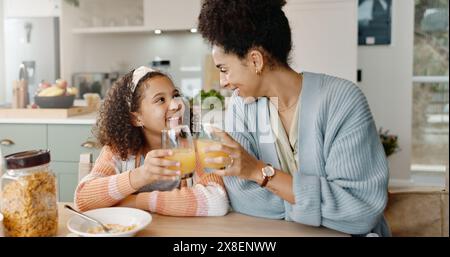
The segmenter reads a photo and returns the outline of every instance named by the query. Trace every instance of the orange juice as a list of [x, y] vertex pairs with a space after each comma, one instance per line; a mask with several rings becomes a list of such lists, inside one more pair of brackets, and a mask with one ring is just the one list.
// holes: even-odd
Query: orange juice
[[180, 170], [181, 174], [181, 176], [194, 172], [195, 168], [196, 161], [195, 152], [193, 149], [185, 148], [180, 148], [178, 149], [172, 149], [173, 154], [170, 156], [166, 156], [165, 159], [172, 160], [180, 162], [180, 167], [174, 166], [167, 167], [170, 169], [173, 170]]
[[220, 142], [208, 139], [197, 139], [196, 142], [200, 162], [203, 168], [219, 169], [224, 167], [227, 165], [226, 163], [222, 164], [218, 164], [214, 163], [214, 164], [204, 162], [205, 158], [227, 157], [229, 156], [226, 153], [219, 151], [205, 153], [205, 148], [206, 148], [214, 144], [220, 144]]

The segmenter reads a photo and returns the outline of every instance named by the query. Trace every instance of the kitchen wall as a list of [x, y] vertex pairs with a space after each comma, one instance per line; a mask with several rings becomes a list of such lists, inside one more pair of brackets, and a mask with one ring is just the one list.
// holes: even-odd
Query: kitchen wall
[[393, 1], [392, 18], [393, 18], [392, 31], [392, 44], [384, 46], [358, 46], [358, 69], [362, 69], [362, 80], [359, 84], [367, 97], [377, 125], [378, 127], [382, 127], [399, 136], [399, 140], [401, 151], [389, 157], [391, 178], [399, 180], [410, 180], [411, 150], [412, 112], [412, 85], [413, 63], [413, 39], [414, 17], [414, 1]]
[[5, 100], [5, 90], [6, 86], [4, 85], [5, 81], [4, 72], [5, 72], [4, 59], [4, 40], [3, 42], [4, 36], [3, 30], [4, 26], [3, 20], [4, 14], [4, 10], [3, 5], [4, 5], [3, 1], [0, 1], [0, 104], [4, 102]]
[[284, 8], [285, 13], [288, 18], [292, 33], [293, 46], [291, 54], [292, 66], [296, 71], [305, 71], [323, 73], [347, 79], [352, 81], [356, 81], [357, 57], [358, 11], [358, 3], [354, 0], [342, 0], [338, 1], [328, 0], [289, 0]]

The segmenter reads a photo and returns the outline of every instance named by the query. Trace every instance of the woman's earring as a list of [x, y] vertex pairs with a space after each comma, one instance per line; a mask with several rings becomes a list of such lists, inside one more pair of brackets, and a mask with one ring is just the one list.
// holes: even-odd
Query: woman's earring
[[256, 73], [257, 75], [261, 75], [261, 70], [256, 69]]

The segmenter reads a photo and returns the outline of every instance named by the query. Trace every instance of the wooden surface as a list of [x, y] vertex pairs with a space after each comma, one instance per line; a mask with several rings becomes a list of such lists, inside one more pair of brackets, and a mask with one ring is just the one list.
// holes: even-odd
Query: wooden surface
[[79, 115], [90, 113], [94, 111], [92, 108], [85, 106], [75, 106], [65, 109], [49, 108], [27, 109], [5, 109], [7, 108], [0, 109], [0, 117], [5, 118], [35, 118], [39, 119], [54, 118], [66, 118]]
[[393, 236], [403, 236], [414, 237], [418, 236], [425, 237], [448, 237], [448, 191], [432, 187], [411, 187], [409, 188], [398, 189], [394, 192], [390, 190], [388, 203], [384, 213], [391, 230]]
[[[232, 212], [225, 216], [219, 217], [174, 217], [152, 214], [152, 222], [148, 227], [137, 234], [137, 236], [148, 237], [154, 236], [163, 237], [208, 237], [212, 236], [225, 237], [322, 237], [347, 237], [349, 235], [322, 227], [316, 227], [308, 226], [297, 223], [280, 220], [263, 219]], [[59, 203], [59, 225], [58, 236], [66, 236], [70, 233], [67, 228], [67, 223], [72, 215], [69, 211], [63, 208], [63, 203]], [[72, 207], [74, 204], [69, 203]]]

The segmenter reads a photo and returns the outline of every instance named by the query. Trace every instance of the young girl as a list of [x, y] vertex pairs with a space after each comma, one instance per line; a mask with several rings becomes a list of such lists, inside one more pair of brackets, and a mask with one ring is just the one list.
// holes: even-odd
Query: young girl
[[91, 172], [78, 185], [75, 194], [75, 205], [82, 211], [104, 207], [117, 206], [125, 206], [138, 208], [166, 215], [181, 216], [218, 216], [225, 215], [228, 210], [228, 200], [221, 177], [213, 174], [206, 174], [197, 167], [193, 177], [194, 186], [190, 187], [184, 187], [170, 191], [156, 191], [161, 182], [172, 183], [177, 183], [176, 179], [179, 172], [168, 169], [169, 166], [180, 166], [177, 162], [163, 159], [171, 154], [170, 150], [161, 149], [161, 129], [175, 126], [182, 123], [185, 106], [178, 91], [168, 76], [164, 74], [146, 67], [140, 67], [121, 78], [109, 91], [101, 108], [96, 128], [96, 135], [100, 143], [104, 146]]

